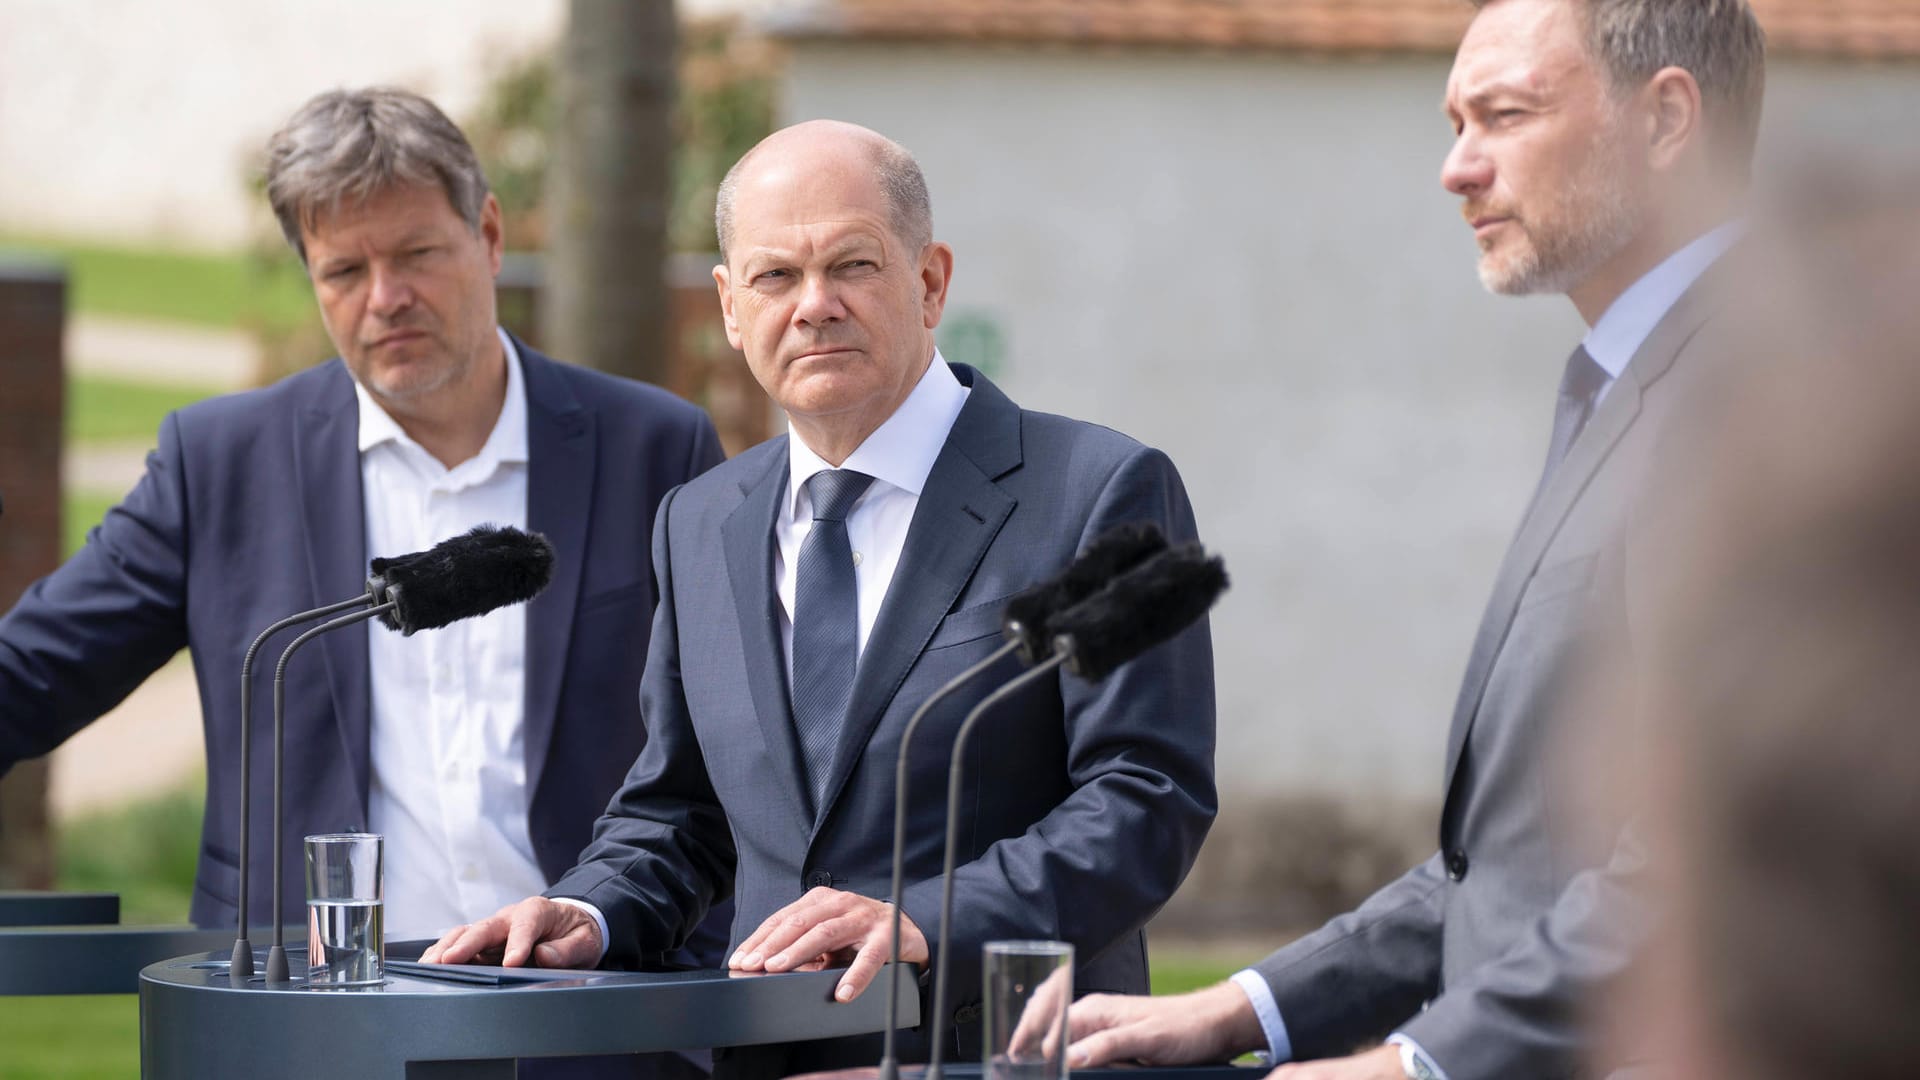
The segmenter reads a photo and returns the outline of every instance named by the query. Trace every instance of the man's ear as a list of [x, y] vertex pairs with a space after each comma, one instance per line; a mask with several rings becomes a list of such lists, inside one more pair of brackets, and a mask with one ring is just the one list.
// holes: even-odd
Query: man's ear
[[497, 278], [501, 270], [504, 247], [504, 230], [502, 210], [494, 194], [489, 193], [483, 202], [478, 223], [478, 231], [487, 248], [492, 275]]
[[714, 267], [712, 273], [716, 285], [725, 329], [730, 346], [739, 351], [744, 351], [743, 341], [738, 328], [735, 314], [728, 267], [723, 263]]
[[1675, 167], [1703, 134], [1702, 98], [1698, 84], [1691, 73], [1682, 68], [1668, 67], [1656, 72], [1643, 92], [1648, 108], [1648, 159], [1656, 170], [1666, 171]]
[[953, 270], [953, 252], [950, 246], [935, 240], [929, 244], [922, 256], [919, 274], [922, 290], [923, 325], [929, 330], [936, 328], [942, 317]]

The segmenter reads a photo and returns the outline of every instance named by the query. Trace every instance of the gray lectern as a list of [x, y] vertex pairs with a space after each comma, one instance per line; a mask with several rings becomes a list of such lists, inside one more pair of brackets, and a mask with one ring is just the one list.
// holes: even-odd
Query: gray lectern
[[[514, 1058], [614, 1054], [770, 1043], [878, 1032], [885, 1027], [887, 974], [884, 970], [868, 992], [849, 1004], [832, 1000], [841, 971], [772, 975], [735, 975], [722, 971], [654, 973], [508, 971], [496, 968], [458, 968], [430, 978], [390, 960], [387, 984], [375, 988], [309, 990], [304, 987], [304, 949], [288, 949], [294, 982], [284, 989], [267, 989], [262, 978], [235, 980], [223, 951], [181, 957], [150, 965], [139, 977], [142, 1074], [145, 1080], [177, 1080], [221, 1076], [271, 1076], [288, 1080], [350, 1077], [354, 1080], [509, 1080], [517, 1074]], [[900, 1024], [918, 1023], [917, 977], [901, 979]]]

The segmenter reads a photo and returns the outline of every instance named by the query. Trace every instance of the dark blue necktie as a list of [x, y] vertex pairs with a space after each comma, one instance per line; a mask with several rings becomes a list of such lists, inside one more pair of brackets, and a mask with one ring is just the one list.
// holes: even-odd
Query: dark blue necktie
[[792, 671], [791, 704], [816, 812], [826, 797], [825, 787], [844, 724], [858, 658], [858, 608], [855, 566], [844, 519], [874, 478], [848, 469], [819, 472], [807, 481], [814, 523], [800, 550], [796, 570], [796, 589], [791, 651]]

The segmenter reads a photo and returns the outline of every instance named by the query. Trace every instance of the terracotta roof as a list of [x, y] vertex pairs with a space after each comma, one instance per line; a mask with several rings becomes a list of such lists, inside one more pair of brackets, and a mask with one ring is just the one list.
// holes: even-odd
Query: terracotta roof
[[[769, 30], [781, 37], [1101, 46], [1143, 46], [1324, 52], [1450, 52], [1472, 15], [1467, 0], [812, 0], [778, 12], [769, 22]], [[1920, 0], [1752, 0], [1775, 51], [1856, 58], [1920, 58]]]

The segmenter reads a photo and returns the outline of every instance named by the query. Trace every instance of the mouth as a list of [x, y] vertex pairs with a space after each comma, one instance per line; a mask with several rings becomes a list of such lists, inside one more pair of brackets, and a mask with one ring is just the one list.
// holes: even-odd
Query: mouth
[[375, 339], [370, 346], [374, 348], [382, 348], [424, 339], [428, 336], [425, 331], [409, 329], [390, 332]]
[[1476, 238], [1483, 238], [1493, 229], [1512, 220], [1509, 216], [1497, 215], [1480, 215], [1469, 219], [1469, 223], [1473, 230]]
[[851, 348], [835, 347], [831, 348], [813, 349], [798, 354], [793, 357], [791, 362], [796, 363], [810, 359], [829, 358], [853, 354], [856, 350]]

